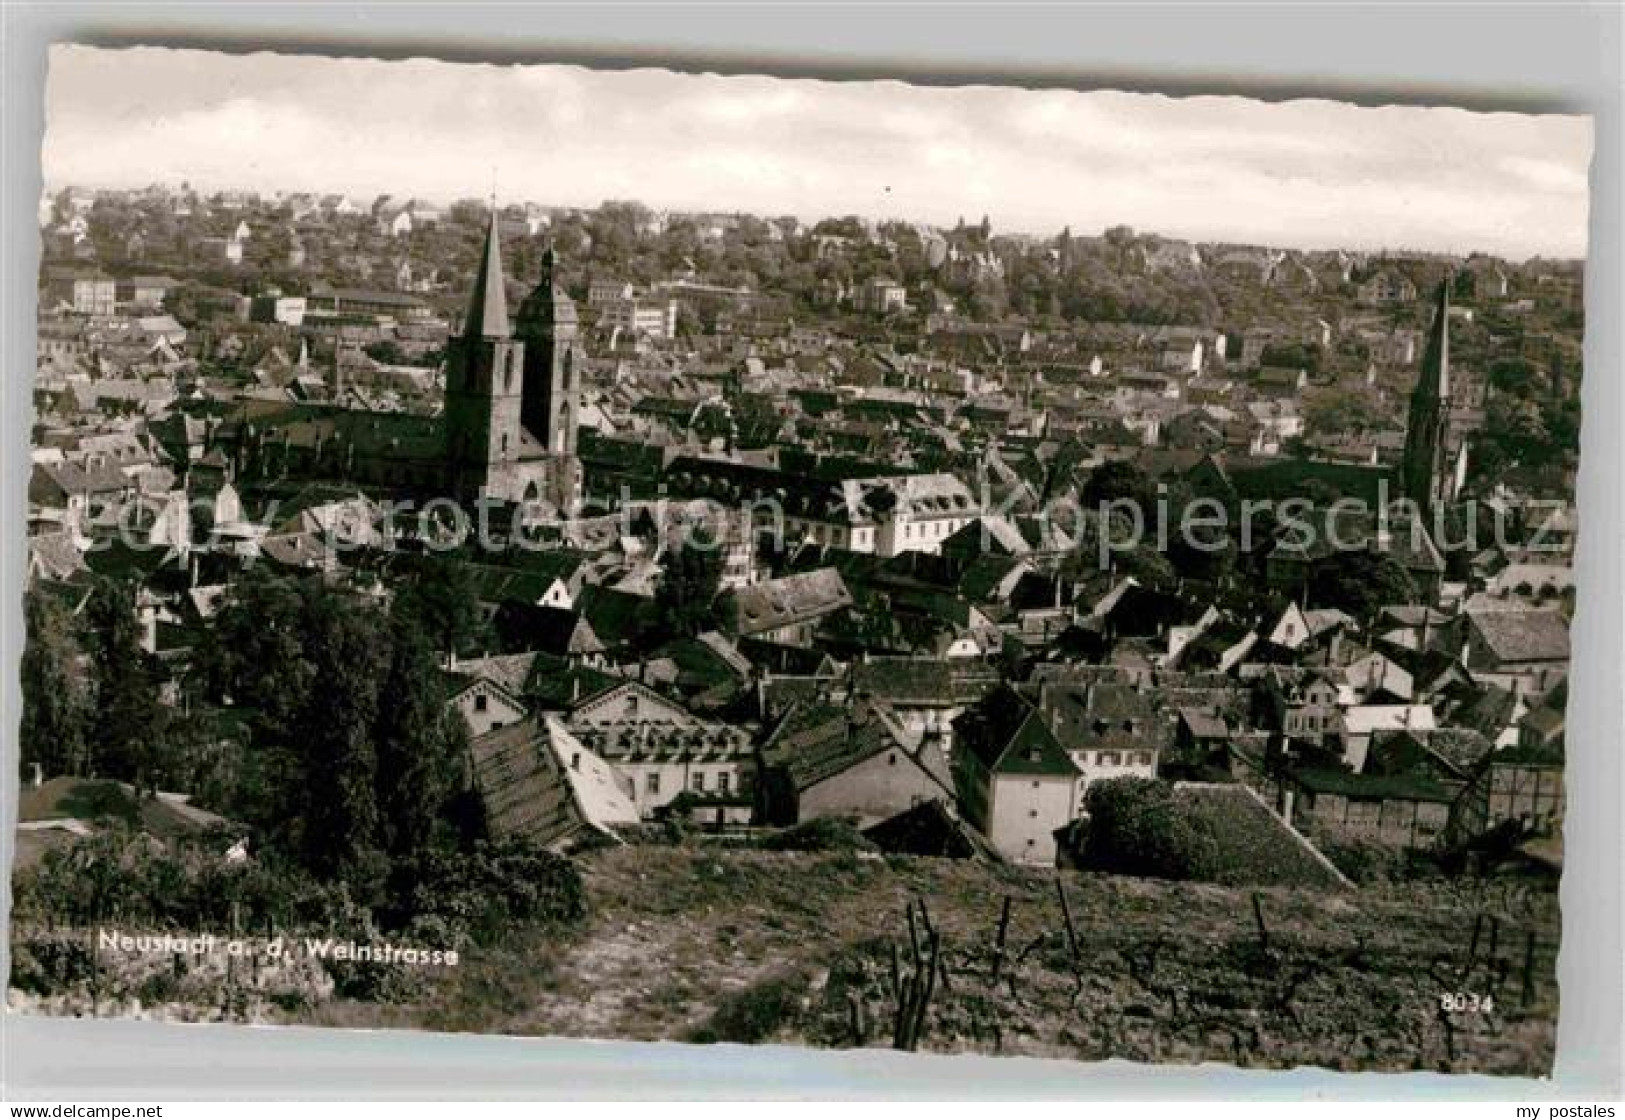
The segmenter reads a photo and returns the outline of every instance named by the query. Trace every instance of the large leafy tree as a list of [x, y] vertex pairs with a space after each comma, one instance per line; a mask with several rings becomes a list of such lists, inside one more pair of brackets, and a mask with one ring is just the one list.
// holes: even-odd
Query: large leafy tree
[[1336, 607], [1359, 619], [1371, 618], [1382, 606], [1414, 602], [1418, 594], [1417, 586], [1407, 570], [1390, 556], [1370, 550], [1349, 550], [1328, 556], [1316, 565], [1310, 579], [1309, 593], [1311, 601], [1316, 607]]
[[297, 843], [306, 865], [319, 874], [362, 877], [377, 858], [380, 819], [377, 798], [377, 750], [374, 737], [383, 685], [390, 663], [388, 631], [381, 613], [313, 580], [304, 587], [304, 641], [314, 678], [295, 721], [297, 751], [305, 798]]
[[668, 555], [664, 572], [656, 596], [657, 629], [665, 636], [691, 636], [712, 627], [716, 621], [713, 606], [719, 590], [723, 564], [722, 551], [708, 540], [700, 539], [691, 541], [686, 540]]
[[1171, 784], [1157, 779], [1122, 777], [1092, 783], [1085, 798], [1090, 822], [1084, 856], [1089, 867], [1117, 874], [1180, 880], [1205, 877], [1212, 870], [1215, 848], [1213, 835], [1180, 808]]
[[25, 604], [26, 646], [21, 660], [22, 714], [20, 733], [20, 758], [25, 769], [37, 764], [45, 775], [84, 774], [88, 765], [87, 746], [90, 706], [82, 652], [68, 612], [59, 602], [37, 591], [30, 591]]
[[1130, 501], [1137, 504], [1148, 521], [1154, 513], [1156, 501], [1155, 484], [1142, 469], [1127, 461], [1111, 461], [1100, 466], [1091, 474], [1081, 490], [1080, 497], [1086, 508], [1095, 509], [1108, 503]]
[[445, 703], [444, 688], [430, 640], [413, 618], [396, 616], [390, 623], [390, 661], [381, 686], [375, 737], [379, 838], [383, 848], [394, 858], [409, 858], [422, 854], [435, 842], [437, 825], [451, 796], [456, 792], [464, 741], [462, 720]]
[[163, 743], [168, 731], [170, 711], [160, 700], [157, 664], [143, 646], [134, 593], [130, 587], [105, 580], [94, 591], [86, 608], [90, 624], [95, 705], [90, 741], [90, 771], [97, 775], [129, 780], [139, 788], [153, 788], [162, 762]]
[[469, 652], [487, 639], [488, 627], [479, 605], [478, 587], [470, 567], [455, 557], [432, 555], [425, 559], [396, 597], [394, 614], [399, 618], [411, 619], [435, 649], [441, 654]]

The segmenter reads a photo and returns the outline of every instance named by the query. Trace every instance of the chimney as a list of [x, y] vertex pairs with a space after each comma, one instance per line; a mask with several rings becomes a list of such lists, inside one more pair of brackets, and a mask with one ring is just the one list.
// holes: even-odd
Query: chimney
[[39, 788], [43, 783], [43, 771], [40, 763], [34, 762], [32, 765], [33, 774], [32, 775], [32, 784], [34, 788]]
[[579, 701], [581, 684], [581, 680], [579, 676], [573, 676], [571, 686], [571, 705], [573, 706]]

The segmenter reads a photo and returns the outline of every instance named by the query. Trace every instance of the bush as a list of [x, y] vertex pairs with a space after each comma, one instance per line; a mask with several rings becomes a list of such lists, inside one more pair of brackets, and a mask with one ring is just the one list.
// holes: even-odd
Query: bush
[[723, 997], [708, 1022], [693, 1032], [691, 1041], [699, 1043], [719, 1042], [753, 1044], [765, 1041], [796, 1015], [808, 982], [806, 976], [798, 971], [773, 976]]
[[386, 917], [390, 925], [399, 927], [414, 921], [438, 920], [448, 933], [462, 933], [477, 943], [490, 944], [513, 922], [576, 923], [587, 914], [585, 890], [577, 863], [520, 840], [479, 844], [472, 852], [438, 851], [397, 867], [393, 904]]
[[875, 844], [862, 835], [854, 820], [840, 817], [821, 817], [805, 822], [763, 839], [759, 845], [762, 849], [783, 851], [836, 852], [880, 851]]
[[12, 988], [35, 995], [50, 995], [90, 981], [95, 971], [93, 951], [84, 940], [58, 935], [42, 935], [23, 940], [14, 940], [10, 982]]
[[1328, 859], [1353, 882], [1361, 884], [1399, 882], [1414, 878], [1422, 870], [1404, 846], [1368, 839], [1334, 836], [1319, 831], [1313, 838], [1313, 842]]
[[1211, 878], [1217, 867], [1217, 843], [1203, 821], [1182, 810], [1171, 784], [1153, 778], [1125, 777], [1096, 782], [1089, 787], [1086, 804], [1090, 819], [1084, 855], [1085, 867], [1110, 873], [1177, 880]]

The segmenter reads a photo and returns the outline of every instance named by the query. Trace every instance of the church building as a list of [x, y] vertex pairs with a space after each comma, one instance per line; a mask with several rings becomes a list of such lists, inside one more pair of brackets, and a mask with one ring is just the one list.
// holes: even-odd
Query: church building
[[584, 366], [574, 303], [558, 283], [553, 249], [545, 251], [540, 282], [510, 318], [496, 214], [493, 209], [462, 330], [447, 343], [444, 408], [440, 416], [346, 408], [328, 404], [252, 400], [242, 402], [210, 429], [239, 476], [257, 481], [320, 480], [353, 482], [436, 497], [449, 496], [468, 506], [484, 500], [573, 515], [580, 508], [583, 472], [576, 452], [580, 381]]
[[576, 449], [579, 359], [575, 305], [555, 281], [555, 259], [551, 246], [544, 254], [541, 281], [520, 307], [516, 325], [509, 319], [496, 216], [493, 212], [463, 331], [448, 347], [444, 423], [446, 469], [453, 495], [467, 504], [481, 499], [530, 504], [544, 501], [563, 510], [573, 509], [582, 489]]
[[1467, 463], [1466, 439], [1449, 424], [1452, 394], [1449, 347], [1449, 279], [1439, 284], [1435, 313], [1424, 356], [1421, 373], [1411, 396], [1404, 453], [1398, 478], [1403, 496], [1416, 504], [1426, 514], [1457, 499], [1465, 482]]

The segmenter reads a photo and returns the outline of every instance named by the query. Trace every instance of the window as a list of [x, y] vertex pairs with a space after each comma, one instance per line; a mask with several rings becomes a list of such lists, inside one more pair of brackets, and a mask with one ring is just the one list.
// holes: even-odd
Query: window
[[895, 752], [888, 753], [888, 764], [894, 766], [897, 764], [897, 757]]
[[694, 771], [691, 777], [691, 788], [697, 792], [703, 792], [705, 789], [705, 775], [703, 771]]
[[1038, 815], [1038, 810], [1035, 808], [1029, 810], [1029, 817], [1036, 819]]
[[645, 782], [646, 792], [652, 795], [656, 795], [660, 793], [660, 774], [656, 771], [652, 771], [647, 773]]
[[488, 707], [488, 697], [482, 693], [477, 693], [474, 698], [474, 708], [476, 712], [485, 712]]
[[580, 756], [579, 752], [574, 752], [571, 756], [571, 768], [574, 770], [579, 770]]
[[1041, 782], [1035, 779], [1032, 783], [1032, 788], [1036, 790], [1041, 788]]
[[716, 777], [717, 790], [722, 793], [729, 793], [730, 783], [730, 775], [726, 772], [719, 772]]

